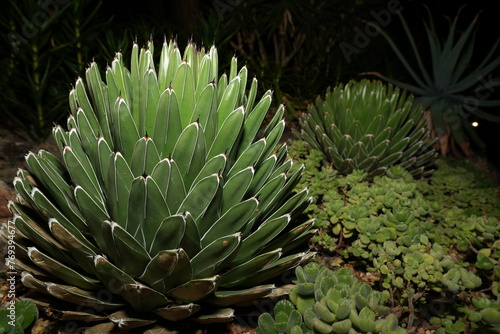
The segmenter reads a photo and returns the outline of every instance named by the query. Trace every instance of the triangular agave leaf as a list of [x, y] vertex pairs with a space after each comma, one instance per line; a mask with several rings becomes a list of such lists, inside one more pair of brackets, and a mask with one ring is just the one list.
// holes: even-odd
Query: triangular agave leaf
[[386, 156], [382, 159], [379, 162], [379, 166], [385, 167], [390, 166], [396, 163], [401, 157], [403, 153], [404, 152], [398, 151], [400, 152], [395, 152]]
[[241, 201], [252, 181], [255, 172], [253, 167], [247, 167], [237, 173], [226, 182], [223, 187], [223, 196], [222, 201], [221, 214], [223, 214], [232, 207]]
[[250, 110], [246, 108], [248, 115], [245, 120], [242, 131], [243, 135], [240, 144], [238, 153], [240, 154], [250, 146], [253, 142], [259, 130], [272, 102], [272, 98], [271, 94], [265, 94], [254, 108]]
[[147, 206], [146, 205], [147, 199], [146, 178], [143, 176], [137, 176], [133, 181], [131, 185], [128, 208], [127, 221], [125, 229], [139, 242], [144, 246], [146, 245], [144, 231], [142, 230], [147, 213], [146, 214]]
[[263, 132], [263, 137], [268, 137], [273, 130], [278, 126], [280, 122], [284, 122], [284, 114], [285, 108], [283, 104], [281, 104], [276, 111], [272, 119], [271, 120], [264, 129]]
[[217, 308], [213, 308], [210, 313], [205, 312], [201, 315], [193, 317], [192, 320], [198, 323], [202, 324], [225, 323], [231, 322], [235, 316], [235, 311], [231, 308], [222, 308], [224, 309]]
[[170, 177], [166, 194], [165, 198], [168, 206], [172, 215], [179, 212], [179, 208], [185, 199], [186, 197], [186, 190], [181, 172], [178, 167], [174, 160], [170, 160], [171, 170]]
[[240, 232], [241, 230], [255, 213], [259, 202], [255, 198], [251, 198], [247, 200], [236, 204], [228, 210], [216, 221], [213, 224], [201, 239], [201, 244], [205, 247], [210, 243], [222, 236], [234, 233]]
[[202, 179], [213, 174], [222, 174], [223, 171], [226, 165], [227, 160], [227, 156], [222, 153], [215, 156], [206, 162], [205, 164], [196, 177], [192, 183], [191, 188], [196, 184]]
[[[160, 96], [160, 92], [155, 70], [150, 67], [144, 75], [141, 90], [141, 103], [145, 111], [143, 114], [145, 115], [144, 134], [151, 134], [154, 132], [156, 125], [158, 109], [158, 104]], [[142, 129], [142, 126], [139, 127]]]
[[183, 61], [176, 70], [175, 75], [173, 79], [171, 84], [172, 88], [176, 93], [179, 103], [179, 109], [181, 120], [182, 129], [184, 128], [189, 124], [195, 105], [195, 88], [193, 71], [191, 65], [187, 61]]
[[267, 265], [279, 259], [282, 253], [280, 248], [275, 250], [252, 257], [248, 261], [241, 264], [233, 268], [229, 271], [224, 273], [221, 278], [219, 284], [219, 288], [223, 288], [226, 289], [238, 286], [243, 286], [239, 284], [247, 278], [247, 276], [260, 270]]
[[169, 321], [180, 321], [190, 317], [201, 309], [200, 305], [192, 303], [188, 303], [190, 304], [178, 305], [174, 304], [166, 307], [157, 309], [153, 311], [156, 314], [165, 319]]
[[371, 156], [367, 158], [358, 162], [358, 168], [361, 170], [366, 170], [368, 171], [373, 169], [377, 167], [379, 158], [378, 156]]
[[63, 157], [72, 181], [75, 185], [80, 185], [86, 189], [91, 194], [95, 197], [96, 201], [104, 204], [104, 196], [97, 177], [96, 171], [91, 163], [87, 154], [83, 148], [76, 129], [72, 129], [69, 133], [69, 138], [70, 144], [63, 149]]
[[125, 284], [136, 284], [137, 282], [129, 275], [118, 268], [114, 265], [108, 260], [104, 257], [100, 255], [95, 255], [92, 260], [94, 262], [94, 266], [96, 270], [96, 274], [99, 279], [104, 285], [107, 289], [113, 292], [114, 294], [121, 295]]
[[192, 257], [200, 251], [201, 251], [201, 239], [199, 230], [197, 224], [192, 215], [188, 212], [184, 213], [185, 218], [186, 226], [184, 235], [182, 241], [181, 239], [180, 247], [186, 252], [188, 256]]
[[[63, 154], [62, 153], [64, 147], [68, 145], [69, 141], [68, 134], [60, 125], [55, 125], [52, 130], [52, 134], [54, 141], [56, 144], [58, 148], [59, 153]], [[76, 115], [76, 110], [75, 113]]]
[[107, 191], [107, 207], [109, 208], [109, 212], [114, 221], [124, 228], [126, 228], [129, 208], [129, 198], [134, 177], [127, 162], [121, 153], [119, 152], [110, 154], [109, 159], [108, 168], [106, 177]]
[[205, 164], [206, 149], [205, 140], [202, 128], [198, 122], [195, 122], [186, 127], [180, 135], [174, 148], [172, 155], [172, 159], [176, 162], [179, 169], [183, 174], [184, 183], [185, 187], [189, 189], [193, 181]]
[[75, 219], [71, 220], [56, 207], [53, 202], [51, 202], [41, 190], [37, 188], [33, 188], [31, 195], [32, 200], [36, 203], [36, 208], [43, 212], [47, 213], [47, 217], [54, 217], [69, 230], [74, 233], [78, 234], [80, 230], [86, 230], [87, 226], [83, 220], [84, 219]]
[[241, 247], [242, 251], [237, 254], [232, 263], [234, 265], [238, 265], [242, 263], [249, 258], [255, 255], [261, 249], [266, 246], [268, 242], [275, 238], [290, 222], [290, 215], [285, 215], [280, 217], [269, 220], [267, 220], [260, 225], [257, 230], [252, 233], [242, 241]]
[[414, 142], [410, 140], [410, 137], [404, 137], [406, 138], [402, 138], [397, 141], [392, 141], [391, 139], [391, 144], [393, 145], [389, 145], [389, 151], [386, 153], [389, 154], [395, 152], [401, 152], [406, 150], [409, 143], [410, 143]]
[[98, 166], [98, 159], [97, 142], [98, 134], [94, 133], [93, 129], [92, 129], [87, 117], [83, 110], [79, 109], [77, 113], [76, 118], [78, 126], [78, 134], [81, 140], [81, 143], [86, 153], [89, 157], [93, 166]]
[[52, 233], [57, 240], [65, 247], [69, 250], [75, 259], [78, 263], [86, 272], [91, 274], [95, 274], [95, 269], [93, 263], [93, 258], [98, 250], [91, 244], [87, 242], [81, 242], [80, 240], [86, 240], [81, 234], [76, 236], [65, 228], [65, 227], [56, 220], [52, 218], [49, 222], [49, 228]]
[[234, 233], [236, 234], [229, 235], [216, 239], [205, 247], [196, 255], [191, 260], [191, 264], [193, 268], [193, 274], [194, 278], [201, 278], [213, 275], [221, 271], [219, 270], [228, 264], [239, 250], [241, 243], [241, 233]]
[[83, 221], [81, 214], [75, 202], [73, 194], [73, 188], [64, 180], [62, 176], [54, 171], [49, 165], [36, 155], [30, 151], [25, 159], [32, 173], [36, 178], [51, 195], [63, 213], [67, 216], [69, 220], [79, 225], [81, 225], [76, 222]]
[[419, 141], [418, 142], [414, 142], [411, 146], [404, 150], [402, 155], [401, 156], [401, 161], [404, 161], [412, 157], [416, 159], [414, 156], [416, 153], [416, 152], [420, 150], [424, 143], [425, 142]]
[[[130, 73], [131, 81], [131, 93], [130, 98], [126, 99], [131, 103], [130, 107], [131, 115], [137, 125], [139, 122], [140, 98], [140, 84], [142, 76], [140, 75], [144, 72], [139, 72], [139, 47], [135, 41], [133, 44], [131, 55]], [[116, 67], [120, 70], [122, 69], [121, 65]], [[112, 103], [114, 101], [109, 101]]]
[[417, 126], [412, 118], [408, 120], [406, 120], [406, 121], [401, 127], [397, 128], [391, 137], [391, 141], [395, 144], [396, 144], [405, 137], [409, 135], [410, 131], [415, 127]]
[[[17, 176], [14, 178], [13, 183], [14, 188], [19, 196], [26, 202], [29, 207], [34, 208], [40, 207], [37, 205], [33, 196], [33, 186], [28, 180], [32, 178], [30, 174], [26, 171], [22, 170], [18, 170]], [[38, 190], [39, 193], [41, 191], [37, 188], [34, 188]]]
[[82, 213], [83, 213], [87, 220], [88, 229], [90, 230], [98, 246], [105, 252], [107, 248], [107, 245], [101, 234], [101, 228], [103, 221], [110, 218], [108, 213], [102, 209], [86, 191], [82, 187], [78, 186], [75, 189], [75, 198], [79, 206]]
[[[75, 117], [73, 115], [69, 115], [67, 119], [67, 124], [68, 134], [72, 129], [76, 129], [77, 127], [77, 125]], [[68, 138], [69, 140], [69, 135]]]
[[234, 164], [232, 165], [227, 173], [226, 178], [229, 179], [239, 172], [248, 167], [256, 164], [263, 152], [266, 146], [266, 139], [262, 138], [248, 147], [247, 149], [243, 151]]
[[170, 216], [170, 213], [164, 197], [154, 179], [147, 175], [146, 180], [146, 192], [145, 215], [144, 221], [141, 230], [144, 235], [145, 244], [143, 245], [147, 249], [151, 245], [157, 232], [157, 229], [160, 224], [166, 217]]
[[276, 147], [281, 139], [282, 136], [285, 128], [285, 122], [283, 118], [270, 132], [268, 136], [266, 136], [266, 147], [260, 158], [258, 163], [260, 164], [261, 163], [271, 155], [276, 149]]
[[240, 133], [241, 128], [244, 120], [244, 111], [243, 107], [239, 107], [230, 113], [224, 121], [220, 127], [214, 140], [209, 150], [207, 155], [207, 159], [209, 159], [216, 155], [223, 153], [229, 154], [235, 143]]
[[[133, 100], [132, 93], [132, 83], [130, 77], [130, 72], [124, 66], [123, 62], [123, 58], [121, 52], [117, 52], [111, 64], [111, 69], [114, 75], [114, 77], [119, 94], [127, 101]], [[111, 104], [115, 102], [115, 100], [111, 101], [110, 99]], [[138, 104], [140, 99], [137, 99]]]
[[153, 319], [145, 319], [129, 316], [125, 310], [121, 310], [111, 314], [108, 318], [114, 323], [117, 324], [119, 329], [124, 331], [128, 331], [137, 328], [145, 327], [152, 324], [157, 321]]
[[167, 191], [169, 184], [171, 172], [171, 159], [166, 158], [159, 161], [154, 167], [150, 175], [156, 182], [160, 190], [164, 197], [166, 197]]
[[68, 254], [58, 240], [54, 239], [53, 236], [35, 222], [20, 209], [18, 205], [18, 214], [15, 214], [11, 221], [20, 232], [29, 239], [36, 242], [37, 246], [47, 253], [56, 260], [70, 266], [75, 266], [76, 264], [72, 258], [68, 257]]
[[135, 145], [130, 164], [130, 168], [134, 176], [145, 175], [150, 175], [153, 169], [160, 160], [159, 154], [154, 142], [150, 137], [146, 136], [139, 139]]
[[229, 81], [231, 81], [236, 77], [237, 73], [237, 57], [235, 56], [233, 56], [230, 63], [229, 77]]
[[148, 312], [156, 308], [168, 305], [171, 302], [168, 298], [159, 292], [144, 285], [140, 283], [134, 284], [125, 284], [123, 288], [122, 295], [125, 300], [136, 310], [139, 312]]
[[97, 139], [97, 147], [98, 161], [96, 165], [98, 170], [98, 175], [99, 181], [103, 186], [103, 192], [108, 196], [107, 190], [111, 188], [108, 183], [108, 178], [109, 168], [111, 160], [110, 158], [113, 153], [109, 144], [102, 136]]
[[272, 202], [273, 202], [277, 195], [283, 187], [286, 181], [286, 174], [283, 173], [268, 181], [258, 192], [255, 196], [259, 201], [259, 211], [264, 212]]
[[381, 141], [375, 146], [371, 152], [369, 152], [369, 156], [380, 157], [384, 156], [389, 147], [390, 143], [390, 140], [384, 140], [382, 141]]
[[314, 225], [315, 219], [311, 219], [294, 228], [277, 238], [266, 246], [261, 252], [265, 253], [277, 249], [284, 249], [290, 245], [293, 241], [295, 239], [299, 237], [311, 229]]
[[165, 37], [163, 42], [160, 56], [160, 60], [158, 70], [158, 78], [159, 86], [160, 90], [163, 90], [167, 88], [170, 83], [170, 81], [167, 82], [166, 77], [170, 59], [169, 58], [169, 54], [171, 50], [172, 47], [173, 49], [173, 43], [168, 43]]
[[99, 289], [99, 281], [90, 277], [82, 275], [73, 269], [67, 266], [45, 254], [44, 254], [34, 247], [28, 247], [28, 256], [35, 264], [41, 268], [54, 276], [59, 278], [67, 283], [83, 289], [90, 290], [95, 290]]
[[206, 86], [203, 86], [203, 89], [199, 88], [201, 93], [199, 97], [197, 97], [195, 107], [193, 113], [191, 117], [190, 122], [191, 123], [198, 121], [201, 125], [205, 133], [207, 130], [207, 128], [212, 127], [210, 120], [215, 116], [216, 108], [215, 100], [216, 96], [216, 88], [214, 84], [207, 81]]
[[196, 221], [198, 221], [199, 217], [203, 215], [212, 201], [219, 186], [220, 181], [220, 177], [217, 173], [201, 179], [197, 184], [193, 186], [189, 193], [186, 196], [180, 207], [177, 211], [177, 213], [181, 213], [187, 211], [191, 213]]
[[139, 278], [140, 280], [145, 282], [162, 293], [169, 291], [174, 287], [178, 286], [190, 281], [193, 277], [192, 272], [192, 268], [189, 257], [183, 249], [177, 249], [173, 250], [163, 250], [154, 256], [148, 264], [143, 273]]
[[341, 163], [340, 165], [335, 168], [337, 168], [341, 171], [343, 175], [347, 175], [352, 173], [357, 168], [356, 164], [354, 160], [350, 158], [345, 158]]
[[179, 105], [175, 91], [171, 88], [167, 88], [163, 92], [160, 97], [158, 104], [158, 112], [156, 120], [156, 125], [152, 136], [158, 148], [161, 158], [166, 158], [171, 156], [174, 146], [182, 131], [182, 128], [180, 116]]
[[186, 228], [186, 223], [184, 215], [179, 214], [166, 217], [159, 225], [148, 250], [149, 254], [153, 255], [164, 249], [175, 249], [179, 248], [179, 246], [184, 236]]
[[[229, 84], [224, 89], [222, 97], [219, 101], [219, 105], [217, 111], [218, 122], [217, 123], [217, 129], [221, 130], [222, 124], [226, 121], [229, 116], [235, 109], [237, 105], [239, 97], [241, 78], [237, 76], [233, 78], [230, 78]], [[222, 90], [222, 87], [218, 88]]]
[[210, 54], [206, 54], [201, 57], [196, 79], [195, 77], [196, 89], [195, 97], [196, 101], [199, 101], [201, 96], [209, 83], [213, 82], [214, 78], [213, 74], [211, 73], [212, 67], [212, 60]]
[[269, 218], [275, 218], [283, 215], [287, 213], [296, 214], [301, 214], [304, 209], [309, 205], [312, 199], [309, 197], [309, 190], [306, 188], [295, 194], [289, 198], [288, 198], [284, 204], [270, 215]]
[[132, 276], [139, 276], [144, 270], [151, 258], [147, 252], [137, 240], [124, 229], [114, 222], [110, 222], [111, 233], [114, 244], [120, 257], [119, 262], [115, 261], [122, 270]]
[[79, 77], [75, 83], [74, 93], [73, 97], [76, 101], [77, 106], [80, 106], [87, 115], [91, 125], [94, 129], [98, 129], [101, 133], [102, 131], [100, 125], [97, 119], [96, 114], [91, 104], [86, 91], [85, 86], [81, 77]]
[[254, 196], [262, 187], [266, 183], [273, 171], [274, 166], [276, 165], [277, 159], [276, 155], [272, 155], [261, 163], [257, 165], [253, 180], [247, 192], [246, 197]]
[[[108, 101], [107, 86], [103, 83], [98, 66], [96, 62], [92, 62], [86, 71], [86, 81], [94, 103], [97, 117], [99, 121], [100, 128], [104, 133], [93, 133], [95, 139], [99, 135], [105, 136], [106, 140], [111, 141], [110, 124], [110, 109]], [[88, 126], [95, 130], [99, 130], [100, 129], [94, 125], [89, 122]]]
[[294, 268], [299, 265], [309, 262], [315, 255], [315, 253], [305, 253], [299, 253], [287, 256], [276, 261], [264, 267], [259, 271], [252, 275], [247, 276], [244, 281], [240, 282], [241, 286], [254, 286], [259, 284], [279, 275], [287, 270]]
[[115, 103], [112, 110], [112, 122], [113, 126], [112, 131], [114, 142], [114, 146], [116, 150], [120, 151], [128, 162], [131, 160], [132, 155], [135, 144], [140, 137], [137, 126], [134, 120], [128, 104], [123, 98], [119, 98]]
[[169, 291], [168, 295], [187, 303], [194, 302], [198, 301], [213, 293], [217, 287], [217, 283], [219, 276], [214, 276], [214, 277], [198, 279], [194, 279]]
[[95, 294], [88, 291], [77, 288], [73, 286], [61, 285], [63, 284], [47, 283], [47, 290], [51, 295], [64, 301], [79, 305], [90, 307], [100, 311], [111, 310], [125, 306], [121, 303], [116, 303], [109, 301], [104, 300], [99, 298], [99, 294], [102, 298], [102, 296], [110, 295], [110, 292], [103, 292]]
[[[271, 284], [267, 285], [254, 286], [250, 288], [241, 290], [232, 290], [228, 291], [224, 290], [218, 290], [215, 294], [214, 298], [208, 301], [213, 305], [225, 307], [225, 306], [242, 304], [243, 303], [263, 298], [270, 293], [275, 289], [275, 284]], [[197, 321], [197, 319], [194, 320]]]
[[250, 89], [247, 95], [247, 99], [245, 103], [245, 108], [248, 112], [254, 109], [253, 108], [257, 92], [258, 80], [254, 77], [251, 84]]
[[248, 70], [246, 66], [244, 66], [239, 70], [238, 75], [241, 79], [240, 86], [240, 90], [239, 97], [243, 99], [245, 95], [247, 84], [248, 74]]
[[[261, 217], [265, 217], [269, 216], [269, 212], [282, 205], [289, 195], [294, 189], [300, 180], [305, 166], [301, 166], [301, 167], [295, 170], [291, 176], [287, 177], [286, 182], [283, 186], [279, 188], [279, 190], [273, 198], [265, 205], [260, 205], [258, 210], [261, 210]], [[262, 198], [262, 200], [263, 201], [266, 199]]]

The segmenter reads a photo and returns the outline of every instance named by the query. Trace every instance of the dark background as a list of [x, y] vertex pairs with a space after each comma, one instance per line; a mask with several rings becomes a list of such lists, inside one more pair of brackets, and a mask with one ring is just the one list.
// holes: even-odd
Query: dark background
[[[330, 1], [314, 1], [327, 6], [318, 10], [316, 18], [309, 9], [295, 8], [295, 15], [305, 14], [301, 22], [297, 17], [293, 24], [306, 33], [307, 39], [301, 50], [302, 55], [282, 67], [271, 60], [263, 62], [256, 50], [235, 47], [237, 33], [243, 30], [258, 30], [265, 48], [272, 54], [273, 45], [271, 39], [279, 22], [279, 12], [283, 7], [308, 2], [295, 0], [193, 0], [173, 1], [151, 0], [134, 1], [98, 0], [22, 0], [0, 0], [0, 22], [3, 36], [0, 46], [0, 64], [4, 69], [0, 75], [0, 116], [8, 127], [27, 127], [37, 139], [43, 140], [49, 134], [52, 122], [63, 122], [67, 114], [67, 90], [76, 77], [84, 74], [84, 67], [94, 58], [100, 65], [109, 63], [117, 49], [127, 54], [133, 39], [144, 46], [151, 35], [155, 40], [174, 37], [182, 49], [189, 40], [209, 46], [214, 42], [218, 48], [222, 69], [234, 53], [258, 78], [263, 89], [273, 88], [278, 101], [289, 101], [288, 121], [296, 119], [296, 111], [304, 109], [315, 96], [324, 94], [326, 88], [351, 79], [361, 79], [360, 72], [375, 71], [405, 82], [412, 82], [406, 71], [382, 35], [371, 37], [367, 46], [362, 48], [347, 62], [338, 45], [343, 41], [352, 44], [356, 36], [356, 28], [365, 29], [366, 22], [375, 20], [373, 13], [385, 11], [392, 2], [398, 4], [424, 56], [428, 48], [423, 22], [429, 22], [427, 6], [442, 36], [447, 36], [449, 19], [453, 20], [459, 11], [458, 27], [461, 31], [478, 15], [475, 36], [475, 51], [471, 67], [478, 65], [500, 36], [500, 25], [494, 1], [481, 0], [477, 1], [358, 0]], [[55, 28], [48, 27], [44, 35], [29, 40], [27, 44], [21, 44], [20, 52], [12, 53], [7, 36], [8, 30], [18, 33], [23, 22], [20, 18], [30, 3], [43, 4], [51, 1], [65, 4], [82, 3], [80, 12], [66, 13], [51, 23]], [[499, 124], [479, 120], [478, 133], [486, 143], [486, 156], [500, 168], [500, 143], [498, 139]], [[398, 17], [391, 15], [389, 22], [384, 28], [406, 55], [413, 54]], [[33, 86], [33, 50], [31, 42], [39, 43], [39, 74], [43, 75], [47, 67], [48, 83], [43, 91]], [[78, 38], [70, 34], [76, 19], [83, 20], [92, 17]], [[492, 92], [490, 99], [500, 99], [500, 86]], [[79, 51], [78, 65], [73, 62], [75, 49]], [[34, 111], [43, 107], [51, 110], [35, 115]], [[499, 115], [499, 107], [486, 110]], [[293, 37], [285, 36], [287, 43], [293, 43]], [[498, 77], [500, 72], [497, 67], [492, 75]], [[275, 22], [271, 19], [274, 12], [278, 13]], [[330, 36], [337, 41], [329, 46]], [[26, 17], [31, 18], [34, 13], [27, 13]], [[500, 48], [495, 53], [499, 58]], [[16, 5], [21, 11], [13, 10]]]

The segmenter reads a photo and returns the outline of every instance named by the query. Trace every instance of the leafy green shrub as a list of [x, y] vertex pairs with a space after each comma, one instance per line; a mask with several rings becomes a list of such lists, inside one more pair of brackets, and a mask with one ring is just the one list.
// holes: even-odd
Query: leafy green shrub
[[26, 155], [29, 171], [21, 170], [14, 182], [20, 200], [9, 204], [17, 231], [18, 265], [23, 272], [21, 281], [28, 287], [75, 305], [82, 304], [98, 312], [106, 311], [111, 326], [121, 330], [150, 325], [162, 318], [172, 322], [192, 317], [201, 322], [230, 321], [233, 315], [231, 305], [264, 297], [273, 290], [272, 279], [286, 270], [309, 260], [312, 255], [305, 246], [304, 252], [295, 253], [314, 233], [313, 220], [305, 221], [300, 214], [309, 203], [308, 191], [293, 192], [302, 175], [303, 168], [294, 168], [285, 145], [277, 146], [285, 127], [282, 106], [264, 130], [261, 139], [255, 138], [271, 103], [271, 91], [256, 101], [257, 79], [252, 80], [247, 90], [247, 68], [238, 69], [236, 57], [232, 60], [229, 75], [218, 76], [218, 58], [215, 46], [207, 52], [189, 43], [183, 57], [174, 42], [164, 42], [159, 63], [153, 62], [153, 41], [145, 49], [133, 44], [130, 70], [126, 68], [119, 52], [105, 73], [105, 84], [95, 62], [86, 70], [86, 84], [79, 78], [69, 96], [71, 114], [66, 132], [60, 125], [54, 128], [53, 134], [63, 160], [44, 150]]
[[269, 314], [264, 314], [259, 317], [259, 326], [256, 333], [268, 334], [281, 333], [299, 334], [304, 333], [406, 333], [407, 331], [398, 327], [398, 320], [395, 314], [388, 314], [389, 308], [384, 305], [389, 299], [389, 291], [378, 292], [372, 289], [368, 284], [358, 281], [346, 267], [333, 271], [322, 265], [315, 263], [310, 263], [302, 267], [296, 267], [297, 282], [290, 292], [290, 302], [286, 300], [279, 302], [274, 309], [274, 318]]
[[[0, 309], [0, 333], [5, 334], [22, 334], [26, 332], [31, 327], [38, 317], [39, 313], [37, 308], [33, 302], [25, 300], [20, 300], [22, 301], [17, 301], [13, 304], [7, 303], [8, 306], [4, 309]], [[13, 307], [13, 310], [9, 309]]]
[[391, 165], [401, 165], [416, 177], [428, 177], [432, 172], [432, 165], [436, 157], [429, 135], [427, 124], [423, 118], [423, 109], [413, 101], [413, 96], [390, 85], [386, 85], [379, 81], [362, 80], [361, 82], [351, 81], [345, 85], [339, 85], [327, 91], [324, 100], [319, 97], [309, 107], [309, 113], [304, 113], [300, 119], [301, 132], [296, 132], [298, 137], [305, 141], [313, 148], [322, 152], [329, 163], [345, 176], [356, 170], [366, 171], [369, 178], [384, 174]]

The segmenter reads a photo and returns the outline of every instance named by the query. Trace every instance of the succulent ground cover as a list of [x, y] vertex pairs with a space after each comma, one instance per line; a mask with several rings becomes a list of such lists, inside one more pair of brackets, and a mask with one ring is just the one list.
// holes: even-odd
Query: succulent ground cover
[[435, 327], [439, 332], [458, 333], [468, 330], [498, 327], [496, 316], [499, 310], [498, 298], [500, 227], [498, 216], [500, 200], [495, 182], [468, 160], [451, 161], [439, 159], [437, 170], [429, 180], [416, 180], [400, 166], [389, 167], [386, 175], [366, 181], [367, 173], [356, 171], [344, 177], [324, 164], [322, 153], [309, 149], [304, 142], [296, 141], [290, 148], [291, 156], [305, 164], [306, 170], [302, 186], [307, 186], [317, 201], [308, 208], [309, 215], [317, 217], [318, 235], [314, 237], [314, 245], [330, 266], [350, 266], [357, 272], [369, 272], [372, 284], [382, 291], [390, 291], [393, 310], [399, 309], [402, 321], [408, 329], [427, 324]]

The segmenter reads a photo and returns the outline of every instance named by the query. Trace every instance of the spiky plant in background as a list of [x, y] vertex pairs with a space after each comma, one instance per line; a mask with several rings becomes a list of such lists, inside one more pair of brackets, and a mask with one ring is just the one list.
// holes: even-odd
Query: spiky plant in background
[[[388, 77], [378, 72], [371, 72], [363, 73], [374, 75], [416, 95], [423, 106], [429, 110], [432, 117], [433, 131], [438, 138], [438, 144], [440, 152], [444, 156], [451, 152], [456, 156], [463, 154], [472, 159], [473, 153], [469, 143], [471, 138], [481, 149], [485, 149], [485, 144], [476, 132], [468, 119], [471, 114], [482, 119], [492, 122], [500, 123], [500, 117], [491, 113], [483, 111], [484, 107], [500, 107], [500, 100], [488, 100], [498, 81], [484, 78], [500, 65], [500, 58], [496, 49], [500, 44], [498, 37], [488, 52], [482, 52], [480, 64], [471, 66], [475, 45], [474, 31], [479, 15], [478, 13], [458, 38], [455, 34], [459, 31], [457, 23], [463, 5], [453, 20], [448, 19], [448, 36], [441, 36], [436, 27], [430, 9], [426, 7], [429, 17], [429, 23], [424, 23], [429, 48], [419, 48], [412, 33], [403, 16], [399, 14], [408, 42], [410, 43], [417, 66], [412, 66], [408, 58], [402, 53], [397, 45], [393, 40], [378, 24], [368, 23], [385, 38], [413, 80], [412, 84], [399, 81]], [[425, 56], [421, 53], [422, 49], [429, 50], [430, 58], [430, 64], [424, 64]], [[463, 152], [456, 151], [454, 143], [458, 144]]]
[[318, 97], [315, 102], [309, 106], [309, 112], [302, 115], [300, 119], [301, 132], [295, 132], [297, 136], [305, 141], [313, 148], [323, 152], [327, 161], [344, 175], [349, 174], [355, 170], [367, 171], [369, 177], [382, 174], [392, 165], [401, 165], [417, 178], [429, 176], [432, 172], [432, 167], [436, 154], [432, 148], [432, 142], [429, 138], [429, 130], [423, 116], [423, 111], [419, 105], [413, 103], [413, 96], [390, 85], [386, 85], [379, 81], [363, 80], [359, 82], [351, 81], [345, 85], [341, 84], [327, 91], [325, 98]]
[[[255, 138], [271, 104], [271, 91], [256, 100], [257, 80], [253, 78], [247, 90], [247, 68], [238, 69], [236, 57], [232, 59], [229, 76], [224, 74], [218, 79], [218, 58], [215, 46], [207, 52], [189, 43], [183, 56], [174, 42], [164, 43], [158, 65], [153, 58], [154, 45], [151, 41], [145, 49], [133, 44], [130, 69], [126, 68], [120, 52], [106, 70], [104, 84], [96, 62], [86, 70], [86, 85], [80, 77], [69, 95], [71, 113], [65, 130], [60, 126], [54, 127], [53, 134], [63, 160], [44, 150], [25, 156], [29, 171], [20, 170], [14, 184], [19, 196], [10, 206], [16, 228], [17, 266], [22, 272], [22, 282], [28, 287], [66, 302], [107, 313], [110, 322], [98, 325], [90, 333], [150, 326], [162, 319], [172, 322], [190, 318], [203, 322], [231, 320], [234, 310], [228, 306], [264, 297], [274, 291], [271, 278], [310, 259], [313, 254], [305, 250], [296, 254], [292, 251], [311, 237], [313, 222], [297, 219], [310, 202], [307, 190], [294, 194], [293, 190], [301, 177], [303, 168], [293, 168], [285, 146], [277, 146], [284, 129], [283, 107], [279, 108], [259, 139]], [[103, 320], [103, 316], [94, 316], [77, 308], [65, 313], [68, 319]]]

